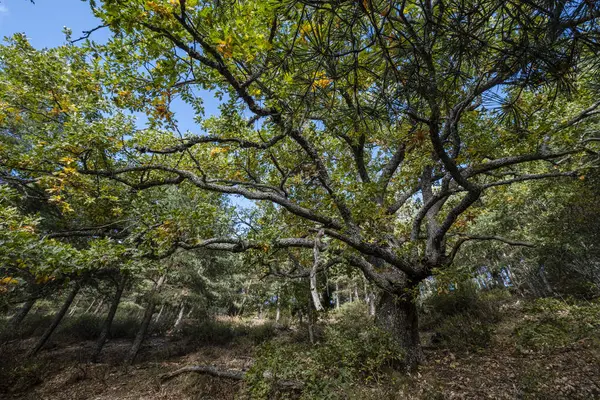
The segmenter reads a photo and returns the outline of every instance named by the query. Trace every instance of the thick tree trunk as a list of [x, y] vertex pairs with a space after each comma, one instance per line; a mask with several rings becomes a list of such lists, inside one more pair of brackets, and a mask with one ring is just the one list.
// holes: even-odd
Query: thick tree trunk
[[125, 364], [129, 365], [133, 364], [134, 360], [140, 349], [144, 339], [145, 339], [147, 331], [153, 316], [156, 302], [155, 303], [154, 294], [160, 290], [160, 288], [164, 282], [166, 275], [162, 275], [154, 286], [150, 294], [147, 306], [145, 310], [144, 316], [141, 324], [135, 339], [125, 360]]
[[93, 353], [91, 357], [91, 361], [95, 363], [100, 355], [106, 341], [110, 333], [111, 327], [119, 305], [126, 282], [126, 277], [121, 277], [118, 282], [115, 294], [112, 300], [106, 320], [104, 322], [100, 335], [98, 339]]
[[376, 321], [377, 325], [394, 336], [399, 342], [404, 352], [404, 363], [400, 367], [410, 371], [414, 371], [423, 359], [423, 355], [420, 342], [418, 320], [418, 311], [415, 297], [407, 293], [394, 294], [383, 291], [376, 312]]
[[35, 304], [36, 300], [35, 298], [30, 298], [30, 299], [26, 301], [23, 305], [11, 319], [10, 324], [13, 328], [17, 328], [29, 312], [33, 306]]
[[64, 317], [80, 289], [80, 285], [78, 281], [69, 294], [63, 305], [59, 311], [55, 316], [51, 324], [44, 333], [33, 348], [27, 353], [27, 357], [30, 357], [36, 354], [44, 346]]

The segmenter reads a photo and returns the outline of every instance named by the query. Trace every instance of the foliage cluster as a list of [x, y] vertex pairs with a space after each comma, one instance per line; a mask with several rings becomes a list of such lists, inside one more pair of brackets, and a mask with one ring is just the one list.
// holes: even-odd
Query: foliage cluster
[[552, 298], [537, 299], [526, 307], [527, 317], [514, 329], [517, 345], [517, 349], [523, 352], [540, 351], [546, 351], [567, 346], [578, 341], [587, 340], [596, 345], [600, 345], [600, 341], [597, 334], [600, 327], [600, 304], [598, 300], [591, 302], [570, 299], [566, 301]]
[[260, 348], [256, 362], [248, 374], [247, 381], [249, 385], [252, 398], [271, 398], [275, 390], [274, 380], [300, 380], [306, 384], [302, 394], [302, 399], [333, 399], [342, 398], [352, 387], [382, 380], [386, 369], [402, 361], [402, 350], [391, 336], [379, 329], [369, 315], [365, 303], [355, 302], [343, 306], [331, 316], [331, 320], [324, 329], [320, 341], [314, 345], [307, 342], [288, 342], [275, 340], [267, 343]]
[[481, 291], [470, 281], [464, 281], [455, 286], [454, 290], [443, 291], [432, 295], [425, 300], [422, 309], [423, 316], [421, 325], [422, 329], [431, 329], [435, 332], [433, 339], [435, 343], [453, 350], [463, 350], [483, 348], [490, 345], [492, 335], [494, 331], [494, 324], [500, 320], [501, 316], [500, 306], [509, 294], [504, 290]]

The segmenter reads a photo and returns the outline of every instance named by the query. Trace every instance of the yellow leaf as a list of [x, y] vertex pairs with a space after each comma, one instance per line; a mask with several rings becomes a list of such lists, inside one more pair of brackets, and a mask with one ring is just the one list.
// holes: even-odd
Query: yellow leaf
[[65, 156], [67, 157], [60, 158], [59, 161], [65, 164], [70, 164], [74, 162], [76, 160], [71, 157]]
[[226, 153], [228, 150], [226, 148], [220, 147], [215, 147], [210, 150], [210, 156], [213, 157], [214, 157], [221, 153]]

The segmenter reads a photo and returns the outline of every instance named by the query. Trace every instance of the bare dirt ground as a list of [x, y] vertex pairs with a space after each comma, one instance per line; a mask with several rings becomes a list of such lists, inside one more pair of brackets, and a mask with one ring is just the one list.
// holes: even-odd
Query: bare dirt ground
[[[119, 365], [130, 345], [129, 341], [119, 340], [107, 343], [100, 364], [87, 363], [93, 342], [56, 345], [43, 351], [34, 363], [25, 367], [19, 374], [22, 378], [7, 385], [0, 382], [0, 399], [57, 400], [94, 399], [98, 400], [221, 399], [238, 399], [243, 382], [190, 373], [181, 375], [167, 382], [161, 382], [160, 375], [188, 365], [213, 365], [223, 369], [246, 370], [252, 365], [254, 347], [239, 341], [223, 346], [209, 346], [193, 349], [183, 340], [172, 340], [164, 338], [151, 338], [145, 344], [133, 366], [127, 368]], [[415, 376], [398, 379], [395, 384], [381, 384], [372, 388], [373, 398], [412, 399], [600, 399], [600, 355], [597, 347], [586, 341], [577, 342], [565, 348], [542, 354], [517, 352], [511, 334], [513, 323], [509, 318], [498, 326], [493, 345], [479, 352], [458, 354], [442, 349], [426, 349], [426, 362]], [[30, 339], [4, 345], [0, 358], [21, 354], [30, 344]]]

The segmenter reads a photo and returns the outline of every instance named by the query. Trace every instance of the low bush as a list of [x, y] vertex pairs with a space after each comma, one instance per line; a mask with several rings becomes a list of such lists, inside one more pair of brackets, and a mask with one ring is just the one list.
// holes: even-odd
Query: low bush
[[37, 313], [31, 313], [15, 328], [10, 325], [10, 320], [3, 320], [0, 329], [0, 342], [11, 341], [9, 340], [29, 338], [37, 336], [41, 336], [46, 329], [51, 323], [54, 315], [49, 315]]
[[135, 338], [140, 326], [141, 321], [134, 315], [127, 313], [121, 313], [117, 312], [117, 314], [114, 319], [111, 328], [110, 336], [114, 339], [131, 339]]
[[256, 344], [260, 344], [265, 342], [271, 339], [276, 336], [275, 325], [271, 322], [265, 322], [265, 323], [248, 327], [247, 332], [249, 338]]
[[190, 339], [192, 343], [199, 345], [205, 345], [209, 344], [218, 345], [223, 345], [231, 342], [236, 336], [236, 332], [231, 323], [230, 323], [208, 319], [199, 323], [188, 323], [184, 324], [181, 330], [181, 335]]
[[86, 313], [75, 316], [66, 318], [59, 326], [56, 334], [64, 338], [83, 340], [94, 340], [99, 337], [104, 320], [103, 316], [96, 315], [89, 313]]
[[[402, 352], [395, 340], [374, 325], [374, 321], [368, 314], [366, 304], [355, 303], [346, 306], [333, 314], [331, 323], [325, 327], [321, 340], [315, 346], [305, 342], [287, 342], [273, 340], [263, 344], [259, 350], [257, 359], [247, 376], [248, 387], [252, 398], [272, 398], [275, 389], [273, 380], [298, 380], [304, 382], [305, 387], [302, 393], [302, 399], [326, 398], [330, 399], [345, 398], [352, 388], [383, 377], [383, 370], [402, 361]], [[266, 380], [265, 376], [273, 377]]]
[[14, 362], [14, 360], [5, 360], [0, 365], [0, 394], [5, 393], [18, 393], [23, 392], [42, 382], [44, 373], [50, 367], [50, 361], [34, 359], [21, 362]]
[[580, 340], [590, 339], [596, 345], [600, 344], [600, 340], [597, 335], [600, 328], [600, 302], [582, 302], [571, 299], [566, 301], [550, 298], [537, 299], [525, 308], [526, 316], [514, 330], [518, 349], [523, 352], [542, 351], [564, 347]]
[[421, 329], [434, 331], [433, 344], [440, 345], [455, 351], [470, 350], [487, 347], [490, 343], [495, 327], [501, 316], [500, 305], [511, 295], [504, 290], [480, 291], [472, 282], [468, 281], [459, 284], [455, 290], [433, 295], [426, 299], [421, 309]]

